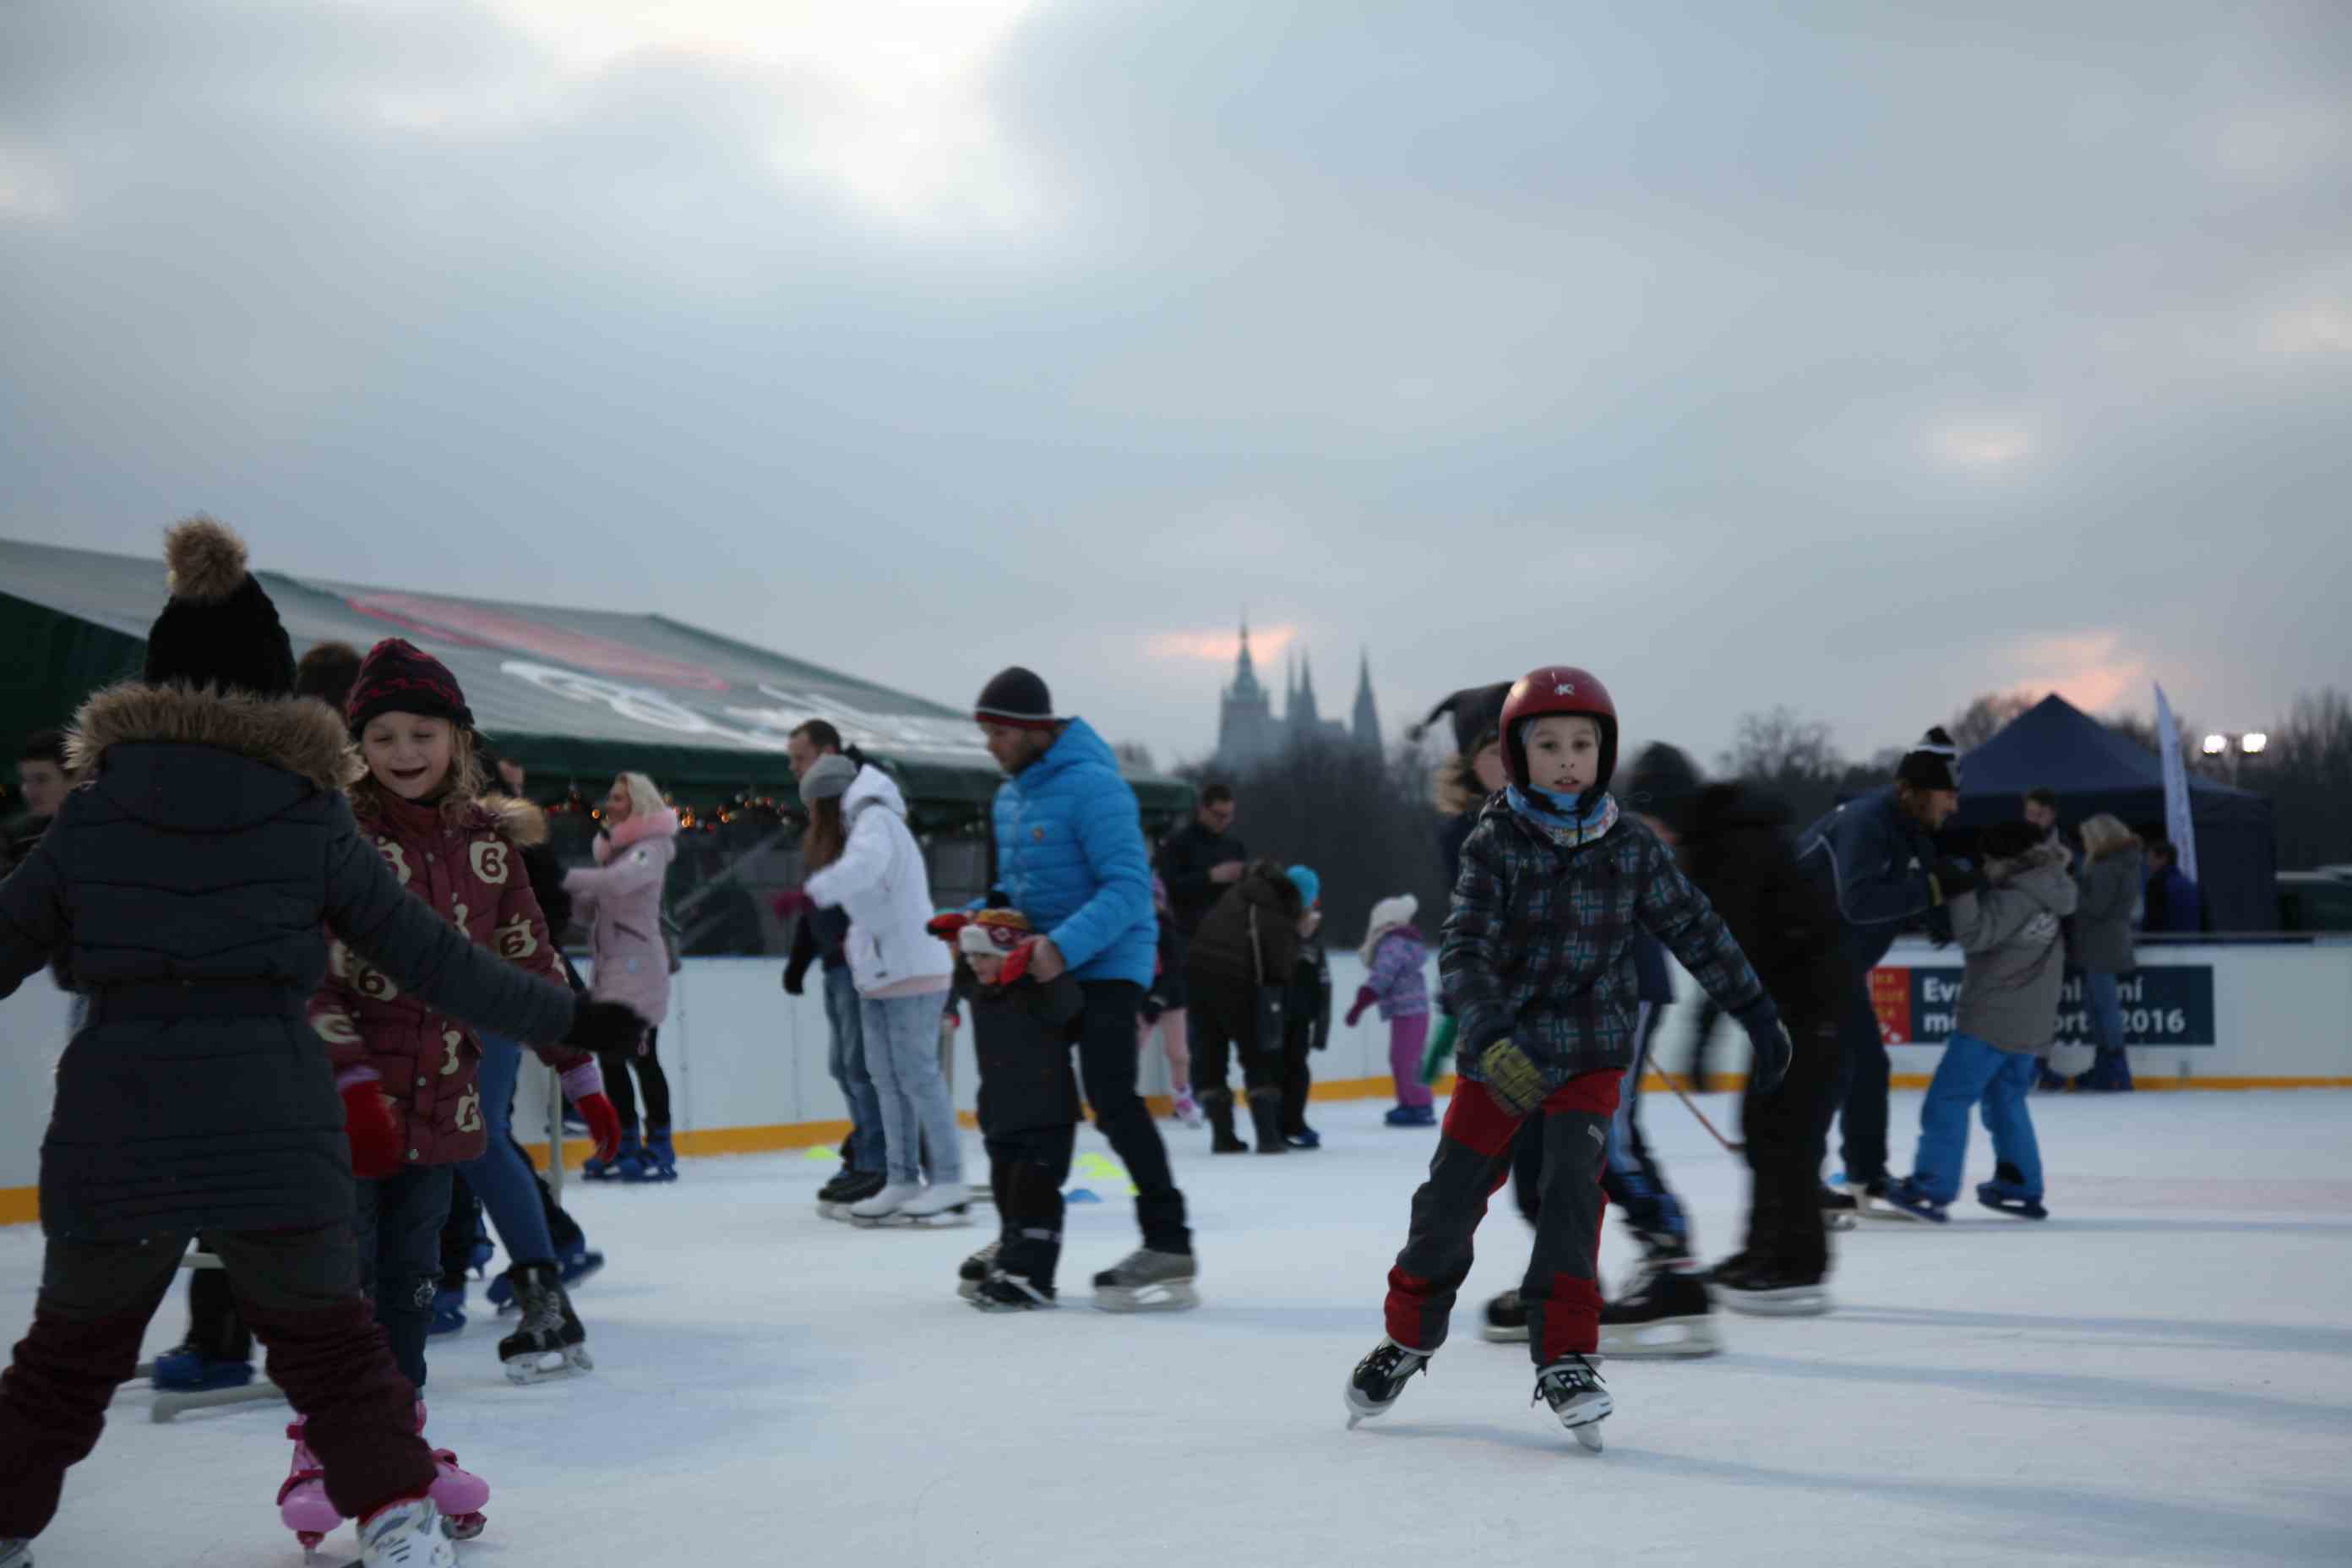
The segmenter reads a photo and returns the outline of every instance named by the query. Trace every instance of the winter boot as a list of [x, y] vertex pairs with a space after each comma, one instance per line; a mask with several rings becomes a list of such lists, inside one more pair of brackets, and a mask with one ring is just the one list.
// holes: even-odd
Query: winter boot
[[457, 1559], [450, 1535], [444, 1532], [447, 1524], [430, 1498], [402, 1500], [379, 1509], [359, 1525], [362, 1555], [353, 1568], [457, 1568]]
[[593, 1156], [583, 1163], [582, 1173], [584, 1179], [597, 1181], [624, 1179], [628, 1170], [642, 1163], [638, 1127], [631, 1121], [624, 1125], [620, 1144], [614, 1159], [609, 1162]]
[[1397, 1401], [1412, 1375], [1424, 1372], [1430, 1355], [1404, 1346], [1386, 1336], [1355, 1366], [1342, 1393], [1350, 1430], [1363, 1420], [1385, 1414]]
[[1201, 1105], [1212, 1132], [1212, 1152], [1219, 1154], [1247, 1152], [1249, 1147], [1239, 1140], [1234, 1131], [1234, 1096], [1229, 1089], [1220, 1088], [1209, 1091], [1201, 1098]]
[[978, 1296], [980, 1289], [992, 1272], [1003, 1244], [1001, 1237], [985, 1245], [965, 1259], [960, 1267], [958, 1295], [968, 1301], [972, 1300]]
[[499, 1356], [510, 1383], [526, 1386], [570, 1371], [587, 1372], [594, 1365], [584, 1347], [585, 1334], [568, 1301], [553, 1263], [541, 1261], [517, 1265], [508, 1271], [512, 1289], [520, 1306], [520, 1321], [514, 1331], [499, 1341]]
[[1262, 1087], [1248, 1090], [1248, 1105], [1254, 1127], [1256, 1152], [1263, 1154], [1283, 1154], [1289, 1151], [1281, 1129], [1280, 1090], [1275, 1088]]
[[677, 1172], [669, 1127], [647, 1124], [638, 1163], [635, 1170], [622, 1169], [621, 1176], [624, 1181], [650, 1183], [675, 1181]]
[[1602, 1445], [1598, 1424], [1612, 1413], [1613, 1402], [1587, 1357], [1573, 1352], [1540, 1371], [1531, 1403], [1538, 1399], [1549, 1404], [1557, 1417], [1588, 1451], [1600, 1452]]
[[1707, 1288], [1685, 1258], [1650, 1263], [1637, 1274], [1633, 1288], [1621, 1299], [1604, 1304], [1601, 1311], [1599, 1350], [1607, 1356], [1625, 1358], [1700, 1357], [1716, 1353], [1720, 1347], [1715, 1333]]
[[[465, 1541], [478, 1538], [487, 1526], [483, 1512], [491, 1495], [488, 1482], [459, 1467], [454, 1451], [436, 1447], [431, 1452], [436, 1467], [436, 1477], [430, 1489], [430, 1500], [440, 1516], [440, 1528], [451, 1540]], [[415, 1424], [417, 1436], [424, 1436], [428, 1410], [421, 1397], [415, 1405]]]
[[1200, 1303], [1196, 1287], [1197, 1267], [1192, 1255], [1139, 1248], [1111, 1268], [1094, 1276], [1095, 1304], [1098, 1310], [1115, 1312], [1177, 1310], [1196, 1307]]
[[1495, 1342], [1526, 1342], [1529, 1334], [1528, 1311], [1517, 1289], [1505, 1290], [1489, 1300], [1486, 1307], [1480, 1331], [1483, 1338]]

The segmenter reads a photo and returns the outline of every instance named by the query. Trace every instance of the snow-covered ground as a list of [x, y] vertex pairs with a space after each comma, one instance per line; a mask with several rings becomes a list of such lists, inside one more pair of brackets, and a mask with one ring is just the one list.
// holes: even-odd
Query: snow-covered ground
[[[1526, 1350], [1481, 1342], [1469, 1321], [1388, 1418], [1348, 1432], [1339, 1390], [1378, 1333], [1381, 1284], [1432, 1133], [1385, 1130], [1374, 1102], [1321, 1107], [1324, 1151], [1275, 1160], [1206, 1155], [1205, 1134], [1169, 1129], [1193, 1210], [1206, 1305], [1192, 1314], [1117, 1317], [1087, 1310], [1087, 1277], [1133, 1245], [1131, 1206], [1100, 1173], [1075, 1177], [1107, 1201], [1072, 1207], [1060, 1312], [983, 1317], [954, 1298], [954, 1267], [987, 1231], [863, 1232], [817, 1218], [810, 1196], [833, 1166], [797, 1155], [689, 1162], [676, 1187], [572, 1190], [609, 1268], [577, 1297], [600, 1367], [593, 1377], [519, 1391], [499, 1376], [489, 1319], [433, 1346], [432, 1435], [494, 1484], [489, 1532], [460, 1552], [475, 1564], [1200, 1564], [1716, 1563], [2352, 1563], [2352, 1096], [2311, 1091], [2037, 1100], [2056, 1218], [2039, 1226], [1967, 1209], [1947, 1228], [1879, 1224], [1839, 1239], [1833, 1317], [1784, 1321], [1727, 1318], [1727, 1353], [1706, 1362], [1608, 1363], [1617, 1404], [1604, 1456], [1586, 1456], [1529, 1397]], [[37, 1553], [41, 1566], [300, 1563], [271, 1503], [288, 1456], [278, 1408], [256, 1405], [152, 1426], [133, 1387]], [[1743, 1174], [1667, 1097], [1644, 1114], [1711, 1256], [1731, 1248]], [[1517, 1280], [1528, 1235], [1505, 1196], [1488, 1221], [1465, 1309]], [[27, 1226], [0, 1234], [0, 1316], [13, 1335], [29, 1317], [40, 1239]], [[151, 1350], [176, 1341], [184, 1312], [173, 1300], [149, 1336]], [[1603, 1266], [1621, 1272], [1631, 1252], [1612, 1218]], [[1916, 1127], [1916, 1094], [1896, 1095], [1895, 1126]], [[338, 1563], [356, 1551], [347, 1529], [321, 1554]], [[1990, 1164], [1979, 1132], [1969, 1181]]]

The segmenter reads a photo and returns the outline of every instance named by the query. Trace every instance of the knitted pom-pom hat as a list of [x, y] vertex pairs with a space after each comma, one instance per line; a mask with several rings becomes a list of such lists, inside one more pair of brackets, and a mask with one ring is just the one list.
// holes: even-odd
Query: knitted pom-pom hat
[[248, 569], [246, 545], [233, 531], [209, 517], [196, 516], [174, 525], [166, 534], [165, 552], [171, 599], [150, 630], [142, 679], [151, 686], [176, 682], [280, 698], [294, 691], [296, 668], [291, 645], [272, 601]]

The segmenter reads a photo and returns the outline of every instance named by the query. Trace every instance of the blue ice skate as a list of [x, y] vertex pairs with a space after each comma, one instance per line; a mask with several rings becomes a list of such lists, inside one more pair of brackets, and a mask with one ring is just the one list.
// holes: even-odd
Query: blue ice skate
[[2049, 1212], [2040, 1200], [2040, 1195], [2030, 1193], [2021, 1184], [1998, 1179], [1979, 1184], [1976, 1189], [1977, 1199], [1983, 1207], [2029, 1220], [2043, 1220], [2049, 1217]]
[[465, 1289], [461, 1287], [437, 1289], [434, 1295], [430, 1323], [427, 1329], [427, 1337], [438, 1337], [461, 1331], [467, 1325]]
[[1948, 1204], [1931, 1198], [1914, 1178], [1889, 1179], [1880, 1197], [1885, 1204], [1899, 1213], [1887, 1217], [1903, 1217], [1941, 1224], [1948, 1222]]
[[156, 1356], [152, 1379], [154, 1388], [181, 1393], [207, 1391], [248, 1385], [252, 1381], [255, 1370], [250, 1361], [211, 1358], [184, 1345]]
[[1393, 1108], [1384, 1115], [1384, 1122], [1391, 1127], [1416, 1128], [1435, 1126], [1438, 1121], [1433, 1106], [1399, 1106]]

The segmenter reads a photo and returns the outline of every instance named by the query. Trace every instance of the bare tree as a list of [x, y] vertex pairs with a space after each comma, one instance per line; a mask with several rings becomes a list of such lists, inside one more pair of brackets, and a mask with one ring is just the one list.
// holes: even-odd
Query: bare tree
[[1748, 713], [1739, 720], [1734, 746], [1717, 757], [1718, 771], [1777, 798], [1799, 823], [1811, 822], [1858, 790], [1852, 787], [1856, 771], [1836, 749], [1825, 721], [1801, 719], [1785, 705], [1765, 713]]
[[1980, 693], [1946, 725], [1958, 746], [1964, 752], [1980, 745], [2044, 699], [2024, 691]]
[[2265, 751], [2245, 760], [2236, 782], [2269, 795], [2273, 799], [2277, 837], [2277, 863], [2284, 868], [2352, 863], [2352, 701], [2343, 690], [2331, 688], [2297, 696], [2285, 721], [2270, 732]]

